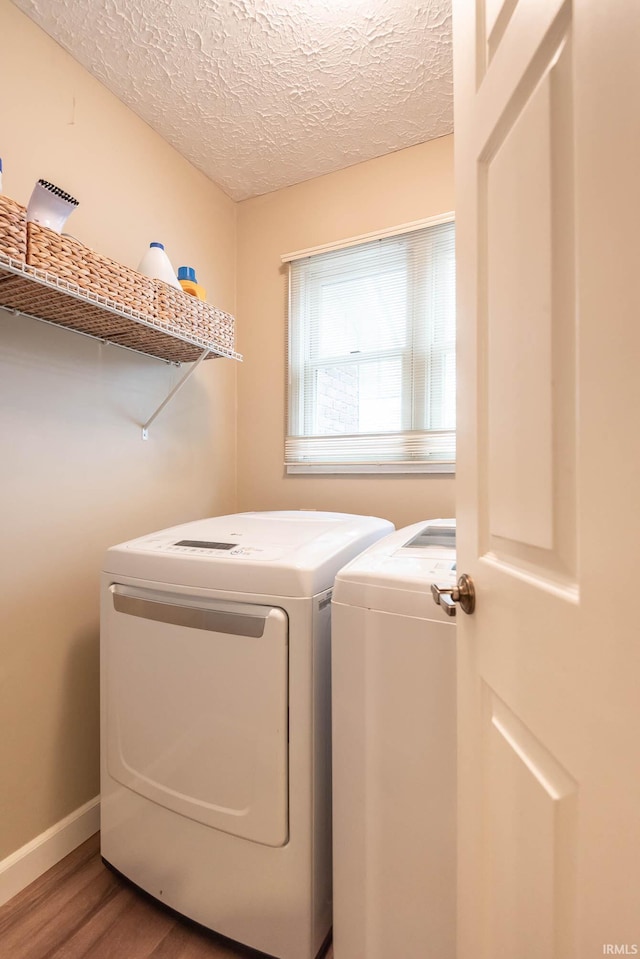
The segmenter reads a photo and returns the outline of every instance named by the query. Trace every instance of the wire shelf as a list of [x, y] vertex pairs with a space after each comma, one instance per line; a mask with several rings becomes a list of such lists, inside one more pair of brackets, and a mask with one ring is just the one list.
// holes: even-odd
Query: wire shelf
[[[207, 358], [222, 357], [242, 361], [242, 356], [224, 342], [217, 341], [215, 336], [206, 338], [185, 329], [170, 319], [159, 320], [107, 297], [82, 288], [43, 269], [26, 264], [0, 251], [0, 307], [119, 346], [175, 364], [197, 361], [208, 350]], [[228, 329], [233, 317], [209, 306], [208, 312], [214, 328], [218, 317], [222, 329]]]

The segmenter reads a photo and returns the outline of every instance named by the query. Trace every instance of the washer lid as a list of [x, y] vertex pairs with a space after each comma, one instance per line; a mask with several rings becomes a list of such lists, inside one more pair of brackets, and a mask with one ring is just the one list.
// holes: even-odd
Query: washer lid
[[341, 604], [452, 622], [433, 601], [429, 586], [434, 582], [451, 585], [456, 583], [455, 519], [424, 520], [396, 531], [379, 540], [343, 567], [336, 577], [333, 600]]
[[348, 514], [300, 510], [244, 513], [208, 518], [160, 531], [116, 546], [107, 551], [103, 568], [106, 573], [174, 584], [284, 596], [312, 596], [331, 587], [337, 571], [358, 553], [393, 529], [393, 525], [384, 519]]

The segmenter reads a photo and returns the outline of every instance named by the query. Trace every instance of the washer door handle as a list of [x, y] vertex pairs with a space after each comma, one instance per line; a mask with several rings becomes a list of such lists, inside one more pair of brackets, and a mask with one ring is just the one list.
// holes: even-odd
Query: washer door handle
[[233, 635], [255, 638], [263, 637], [270, 608], [266, 608], [265, 613], [253, 614], [215, 609], [129, 595], [115, 587], [112, 591], [114, 608], [116, 612], [170, 625], [180, 626]]
[[472, 579], [466, 574], [461, 574], [455, 587], [443, 586], [434, 583], [430, 586], [435, 605], [440, 605], [448, 616], [456, 617], [456, 603], [467, 614], [473, 614], [475, 607], [475, 589]]

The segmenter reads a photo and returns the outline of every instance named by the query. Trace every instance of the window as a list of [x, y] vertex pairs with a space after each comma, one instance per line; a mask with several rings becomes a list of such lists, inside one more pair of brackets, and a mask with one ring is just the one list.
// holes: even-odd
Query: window
[[454, 223], [450, 218], [401, 233], [309, 255], [290, 256], [288, 426], [285, 456], [287, 472], [453, 472], [455, 460], [455, 270]]

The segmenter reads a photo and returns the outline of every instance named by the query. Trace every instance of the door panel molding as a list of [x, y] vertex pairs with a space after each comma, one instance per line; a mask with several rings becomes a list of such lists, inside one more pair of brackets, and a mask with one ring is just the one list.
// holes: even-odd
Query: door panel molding
[[578, 783], [496, 693], [483, 683], [483, 765], [485, 772], [483, 793], [484, 879], [486, 902], [483, 955], [531, 957], [571, 955], [575, 940], [576, 868], [578, 798]]
[[[574, 590], [577, 586], [576, 552], [576, 330], [573, 216], [573, 155], [560, 138], [572, 122], [571, 37], [569, 32], [555, 48], [546, 50], [545, 68], [518, 114], [509, 109], [512, 126], [502, 125], [500, 142], [494, 137], [478, 163], [477, 203], [478, 219], [478, 450], [480, 553]], [[489, 250], [502, 250], [493, 260]]]

